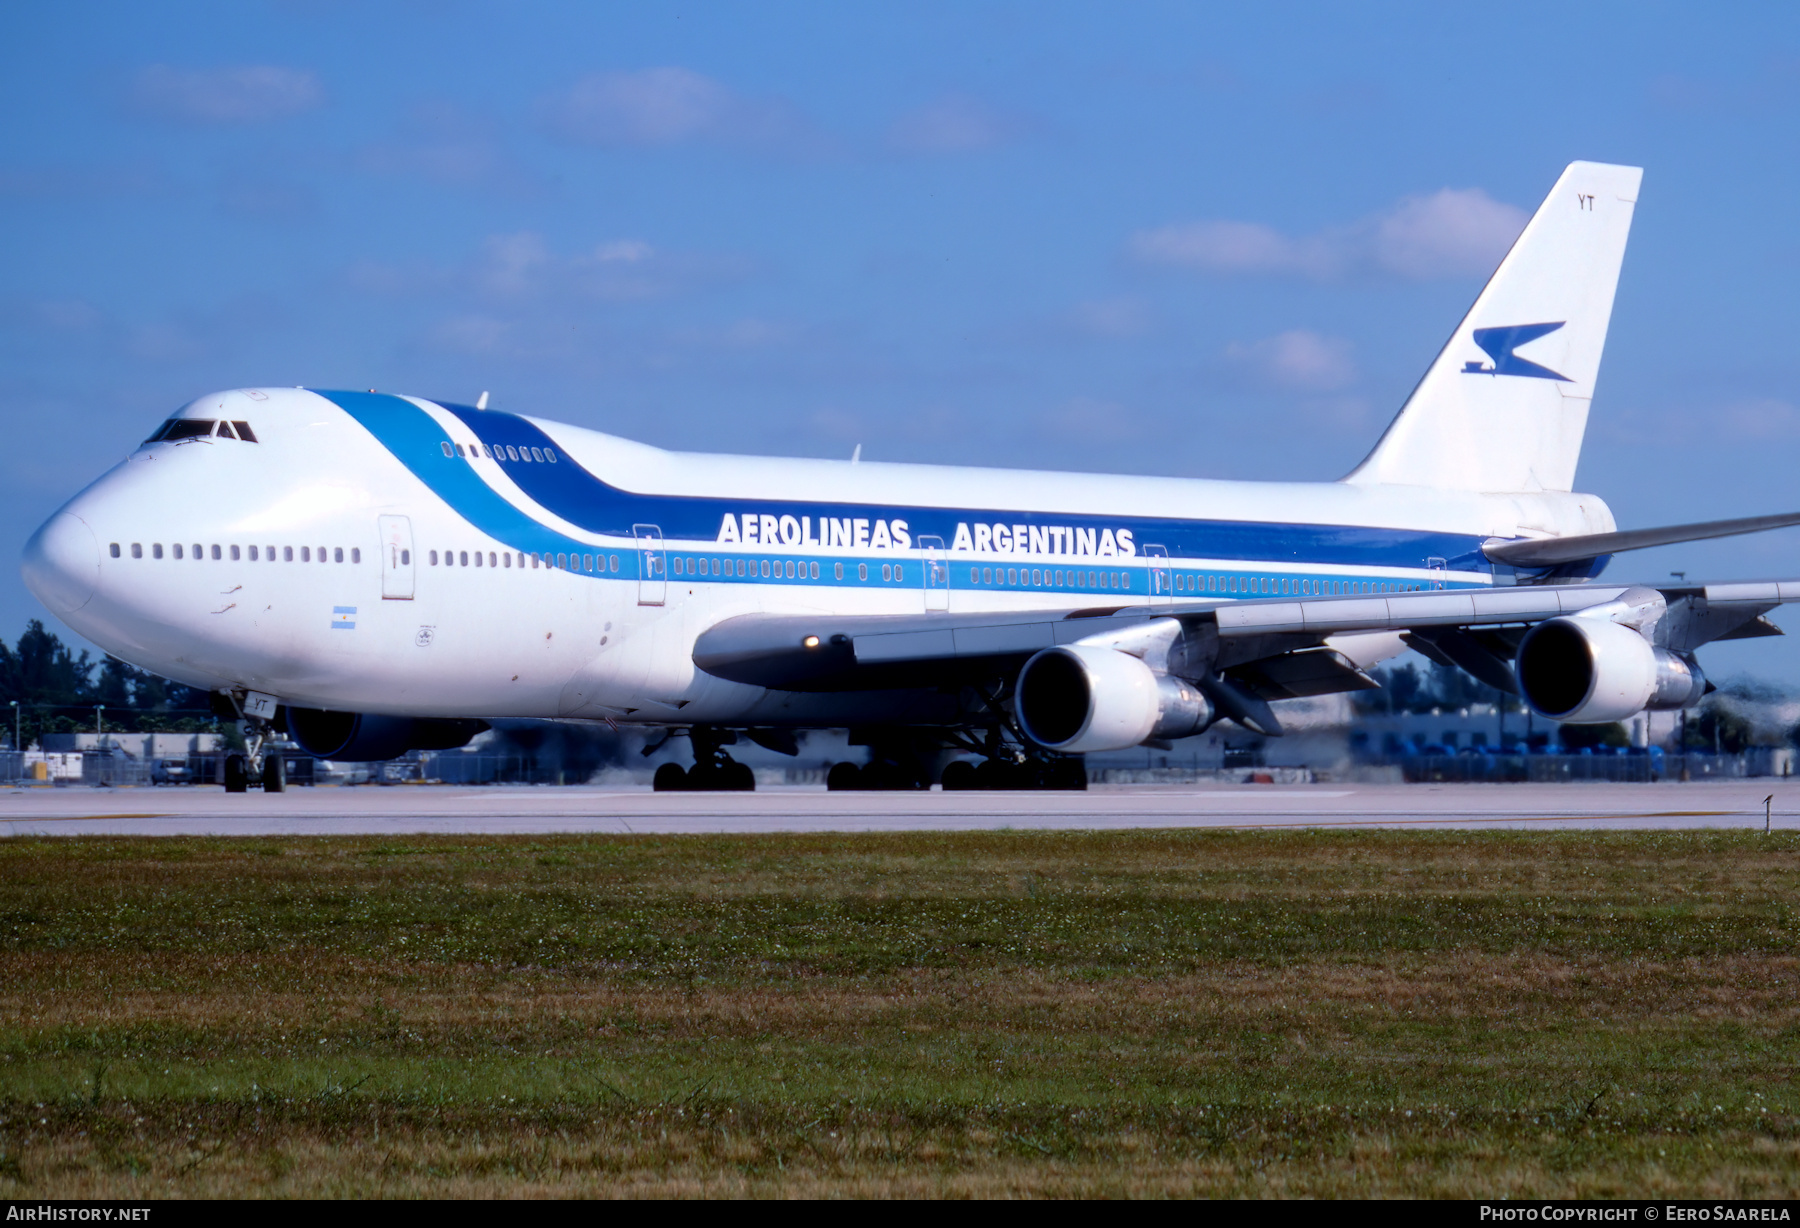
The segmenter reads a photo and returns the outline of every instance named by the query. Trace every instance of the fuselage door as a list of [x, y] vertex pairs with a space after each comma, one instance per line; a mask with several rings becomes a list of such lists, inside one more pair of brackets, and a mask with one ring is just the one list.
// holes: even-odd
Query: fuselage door
[[632, 527], [638, 548], [638, 604], [656, 606], [665, 605], [667, 588], [665, 548], [660, 528], [654, 525], [637, 524]]
[[1140, 548], [1147, 562], [1149, 596], [1151, 605], [1168, 604], [1172, 599], [1173, 590], [1166, 546], [1145, 543]]
[[942, 538], [937, 536], [922, 536], [917, 539], [918, 546], [924, 554], [923, 567], [923, 579], [925, 606], [926, 611], [949, 611], [950, 574]]
[[414, 568], [412, 556], [412, 537], [409, 518], [401, 515], [381, 515], [377, 518], [381, 541], [382, 595], [384, 599], [410, 600], [414, 598]]
[[1427, 566], [1433, 573], [1430, 587], [1434, 590], [1444, 590], [1446, 586], [1446, 575], [1447, 559], [1440, 557], [1429, 557], [1427, 561]]

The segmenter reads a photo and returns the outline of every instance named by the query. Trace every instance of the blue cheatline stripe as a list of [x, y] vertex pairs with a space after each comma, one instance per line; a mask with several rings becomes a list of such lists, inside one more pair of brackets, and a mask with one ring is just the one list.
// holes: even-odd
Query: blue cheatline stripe
[[[1173, 557], [1319, 563], [1351, 566], [1425, 568], [1429, 559], [1446, 558], [1449, 570], [1491, 570], [1480, 552], [1481, 539], [1470, 535], [1356, 526], [1092, 516], [968, 509], [754, 500], [640, 494], [613, 487], [572, 460], [542, 429], [517, 415], [448, 403], [438, 403], [464, 423], [484, 445], [555, 450], [557, 463], [503, 461], [509, 475], [531, 499], [561, 518], [590, 532], [629, 538], [636, 523], [658, 524], [665, 537], [695, 543], [715, 541], [725, 513], [809, 516], [816, 525], [825, 518], [881, 517], [906, 519], [911, 537], [937, 536], [951, 543], [958, 523], [1018, 523], [1039, 528], [1052, 525], [1097, 529], [1122, 526], [1133, 528], [1138, 543], [1164, 545]], [[413, 447], [428, 471], [412, 466], [429, 484], [431, 464], [473, 472], [465, 460], [443, 457], [441, 432], [424, 439], [391, 440], [370, 426], [385, 445]], [[321, 393], [349, 409], [342, 399], [370, 398], [373, 394]]]
[[435, 420], [410, 402], [385, 394], [346, 392], [319, 393], [348, 412], [443, 501], [481, 532], [516, 549], [543, 554], [570, 550], [571, 542], [518, 510], [490, 487], [466, 463], [444, 464], [439, 446], [443, 432]]
[[[1464, 535], [1365, 527], [1107, 517], [913, 507], [786, 502], [640, 494], [618, 489], [582, 467], [536, 425], [514, 415], [440, 402], [490, 449], [507, 446], [554, 450], [556, 461], [504, 462], [508, 474], [526, 495], [559, 518], [596, 534], [631, 540], [635, 524], [657, 524], [670, 551], [701, 552], [713, 547], [723, 515], [750, 513], [812, 517], [871, 516], [906, 519], [913, 541], [932, 535], [952, 542], [958, 521], [1133, 528], [1138, 544], [1166, 547], [1172, 563], [1195, 558], [1242, 560], [1244, 569], [1217, 569], [1201, 574], [1276, 577], [1286, 562], [1349, 568], [1426, 568], [1427, 560], [1446, 559], [1444, 581], [1459, 587], [1487, 584], [1491, 569], [1479, 551], [1481, 539]], [[444, 431], [430, 415], [404, 399], [383, 393], [320, 392], [351, 415], [444, 502], [481, 532], [518, 550], [545, 555], [594, 553], [594, 544], [567, 539], [513, 506], [485, 482], [466, 459], [444, 456]], [[1087, 570], [1135, 569], [1150, 566], [1147, 556], [1050, 558], [957, 552], [946, 557], [959, 568], [974, 563]], [[621, 578], [634, 580], [645, 565], [647, 551], [624, 548]], [[858, 583], [849, 572], [840, 581], [827, 569], [818, 580], [792, 581], [826, 584]], [[979, 584], [980, 588], [1034, 590], [1043, 585]], [[866, 553], [841, 556], [852, 565], [880, 558]], [[1382, 591], [1395, 591], [1399, 584], [1381, 577]], [[965, 587], [953, 568], [951, 586]]]

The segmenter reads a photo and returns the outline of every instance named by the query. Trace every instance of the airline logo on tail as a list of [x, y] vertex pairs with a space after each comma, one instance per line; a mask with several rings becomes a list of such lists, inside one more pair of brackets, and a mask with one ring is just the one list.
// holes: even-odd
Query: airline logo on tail
[[1493, 360], [1489, 365], [1474, 360], [1464, 363], [1463, 373], [1517, 376], [1571, 382], [1568, 378], [1548, 368], [1515, 355], [1515, 349], [1564, 327], [1565, 321], [1477, 329], [1472, 332], [1473, 341]]

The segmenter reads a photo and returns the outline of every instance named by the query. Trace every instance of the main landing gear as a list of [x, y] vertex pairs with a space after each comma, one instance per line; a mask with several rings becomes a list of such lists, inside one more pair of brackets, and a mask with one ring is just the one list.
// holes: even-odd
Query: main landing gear
[[[1086, 790], [1087, 779], [1084, 765], [1079, 757], [1058, 756], [1015, 761], [999, 757], [985, 759], [977, 763], [959, 759], [946, 764], [940, 777], [943, 790]], [[843, 761], [833, 766], [827, 776], [827, 789], [833, 791], [895, 791], [928, 789], [930, 781], [894, 762], [877, 760], [863, 766]]]
[[945, 766], [941, 779], [944, 791], [961, 790], [1086, 790], [1088, 784], [1085, 766], [1081, 758], [1076, 756], [1048, 756], [1041, 758], [1030, 757], [1017, 762], [1001, 758], [990, 758], [974, 764], [966, 760], [956, 760]]
[[688, 732], [695, 754], [695, 765], [687, 770], [677, 763], [664, 763], [657, 768], [653, 780], [653, 791], [755, 791], [754, 773], [748, 766], [732, 759], [722, 747], [736, 740], [736, 734], [708, 727], [695, 727]]

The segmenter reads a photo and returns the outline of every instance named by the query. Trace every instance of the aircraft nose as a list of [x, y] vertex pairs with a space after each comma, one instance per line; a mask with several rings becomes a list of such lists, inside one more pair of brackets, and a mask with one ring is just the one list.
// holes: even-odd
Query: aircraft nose
[[83, 607], [93, 596], [97, 586], [100, 564], [100, 548], [97, 537], [86, 522], [74, 514], [64, 511], [56, 514], [36, 531], [25, 547], [22, 574], [26, 584], [44, 605], [58, 615], [71, 613]]

